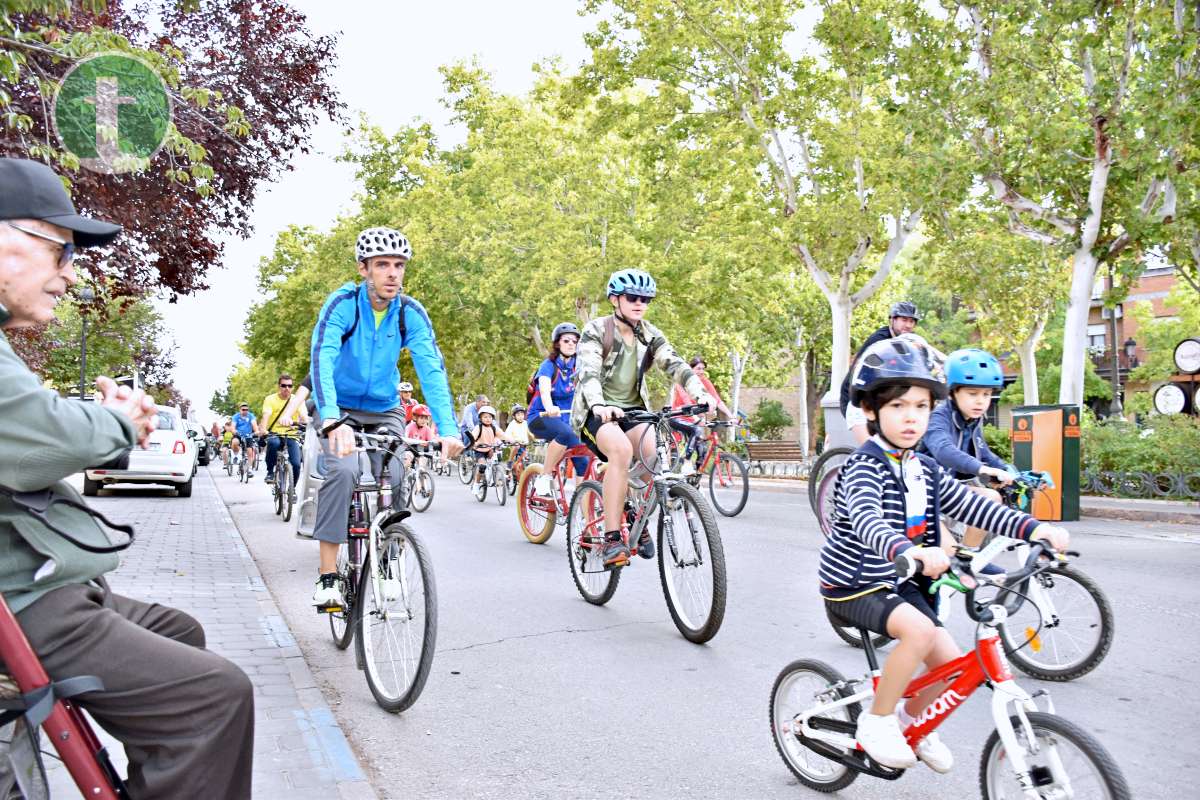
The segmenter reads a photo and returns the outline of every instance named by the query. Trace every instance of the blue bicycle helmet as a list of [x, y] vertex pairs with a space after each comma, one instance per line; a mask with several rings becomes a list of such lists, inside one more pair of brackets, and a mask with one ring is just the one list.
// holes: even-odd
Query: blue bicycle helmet
[[639, 269], [627, 268], [616, 271], [610, 276], [607, 286], [607, 295], [619, 295], [631, 294], [651, 298], [656, 297], [656, 282], [649, 273]]
[[975, 348], [955, 350], [947, 356], [946, 367], [947, 384], [950, 391], [960, 386], [966, 386], [1000, 388], [1004, 385], [1002, 369], [997, 359], [988, 352]]
[[941, 399], [947, 396], [947, 386], [935, 377], [930, 370], [927, 356], [923, 349], [902, 339], [894, 338], [875, 343], [863, 353], [856, 366], [850, 388], [850, 400], [857, 406], [862, 406], [862, 399], [864, 395], [889, 385], [905, 385], [922, 386], [931, 390], [935, 399]]

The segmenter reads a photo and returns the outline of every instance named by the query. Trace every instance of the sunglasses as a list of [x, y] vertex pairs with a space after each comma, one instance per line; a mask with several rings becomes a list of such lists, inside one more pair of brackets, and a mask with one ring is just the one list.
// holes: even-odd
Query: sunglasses
[[631, 294], [625, 294], [624, 296], [629, 302], [634, 303], [650, 304], [653, 298], [649, 297]]
[[294, 384], [290, 383], [285, 384], [281, 383], [280, 382], [279, 387], [280, 388], [293, 388]]
[[75, 247], [74, 243], [65, 241], [32, 229], [27, 228], [9, 221], [5, 221], [6, 225], [26, 234], [33, 237], [47, 241], [59, 246], [61, 249], [58, 261], [58, 268], [62, 269], [71, 264], [75, 256]]

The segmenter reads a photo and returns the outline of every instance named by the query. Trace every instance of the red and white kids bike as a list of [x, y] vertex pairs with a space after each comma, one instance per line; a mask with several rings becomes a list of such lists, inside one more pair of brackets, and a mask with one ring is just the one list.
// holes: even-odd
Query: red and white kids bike
[[[985, 575], [981, 571], [997, 554], [1027, 544], [999, 537], [980, 552], [960, 548], [951, 569], [931, 586], [931, 594], [946, 584], [965, 594], [968, 614], [976, 623], [976, 649], [913, 680], [904, 690], [907, 699], [934, 685], [945, 685], [944, 690], [903, 733], [913, 748], [985, 684], [992, 690], [992, 714], [995, 728], [984, 745], [980, 768], [981, 796], [989, 800], [1129, 800], [1132, 796], [1121, 771], [1101, 744], [1077, 725], [1057, 716], [1046, 692], [1029, 693], [1016, 684], [1002, 646], [998, 627], [1027, 600], [1020, 587], [1024, 581], [1055, 566], [1054, 551], [1041, 541], [1028, 544], [1029, 554], [1022, 568], [1009, 574]], [[869, 632], [861, 633], [870, 673], [849, 681], [830, 665], [814, 660], [796, 660], [783, 669], [773, 685], [770, 704], [771, 727], [777, 750], [793, 774], [806, 786], [824, 793], [848, 787], [861, 773], [894, 781], [905, 771], [884, 766], [870, 758], [856, 741], [857, 718], [865, 705], [869, 707], [881, 674]], [[896, 561], [897, 573], [903, 581], [920, 571], [920, 563], [902, 554]], [[990, 587], [995, 595], [982, 602], [976, 600], [975, 592]], [[1045, 710], [1039, 710], [1037, 699], [1044, 700]]]

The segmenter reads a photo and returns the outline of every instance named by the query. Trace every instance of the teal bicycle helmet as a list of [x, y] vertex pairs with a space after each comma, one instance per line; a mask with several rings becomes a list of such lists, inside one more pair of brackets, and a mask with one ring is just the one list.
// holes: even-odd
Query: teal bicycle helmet
[[997, 359], [988, 352], [975, 348], [968, 348], [954, 351], [948, 355], [945, 366], [948, 387], [951, 391], [957, 387], [964, 386], [999, 388], [1004, 385], [1002, 369]]
[[607, 295], [619, 295], [630, 294], [650, 298], [656, 297], [656, 282], [649, 273], [639, 269], [631, 268], [625, 268], [612, 273], [607, 284]]

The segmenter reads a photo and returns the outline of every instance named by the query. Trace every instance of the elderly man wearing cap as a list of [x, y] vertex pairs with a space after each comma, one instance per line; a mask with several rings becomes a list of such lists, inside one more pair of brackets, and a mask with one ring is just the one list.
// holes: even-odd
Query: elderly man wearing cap
[[[52, 680], [89, 675], [100, 678], [104, 689], [79, 695], [75, 700], [124, 745], [129, 759], [128, 790], [133, 798], [250, 797], [254, 714], [251, 684], [240, 668], [204, 649], [205, 635], [199, 623], [181, 611], [111, 593], [103, 577], [120, 564], [107, 536], [65, 478], [85, 468], [118, 459], [147, 437], [155, 426], [156, 408], [150, 397], [99, 377], [99, 403], [80, 403], [46, 389], [12, 349], [2, 331], [52, 322], [57, 304], [77, 280], [72, 264], [75, 248], [105, 245], [118, 234], [120, 226], [78, 216], [56, 173], [38, 162], [0, 157], [0, 590]], [[16, 493], [35, 493], [47, 504], [46, 525], [23, 510]]]

